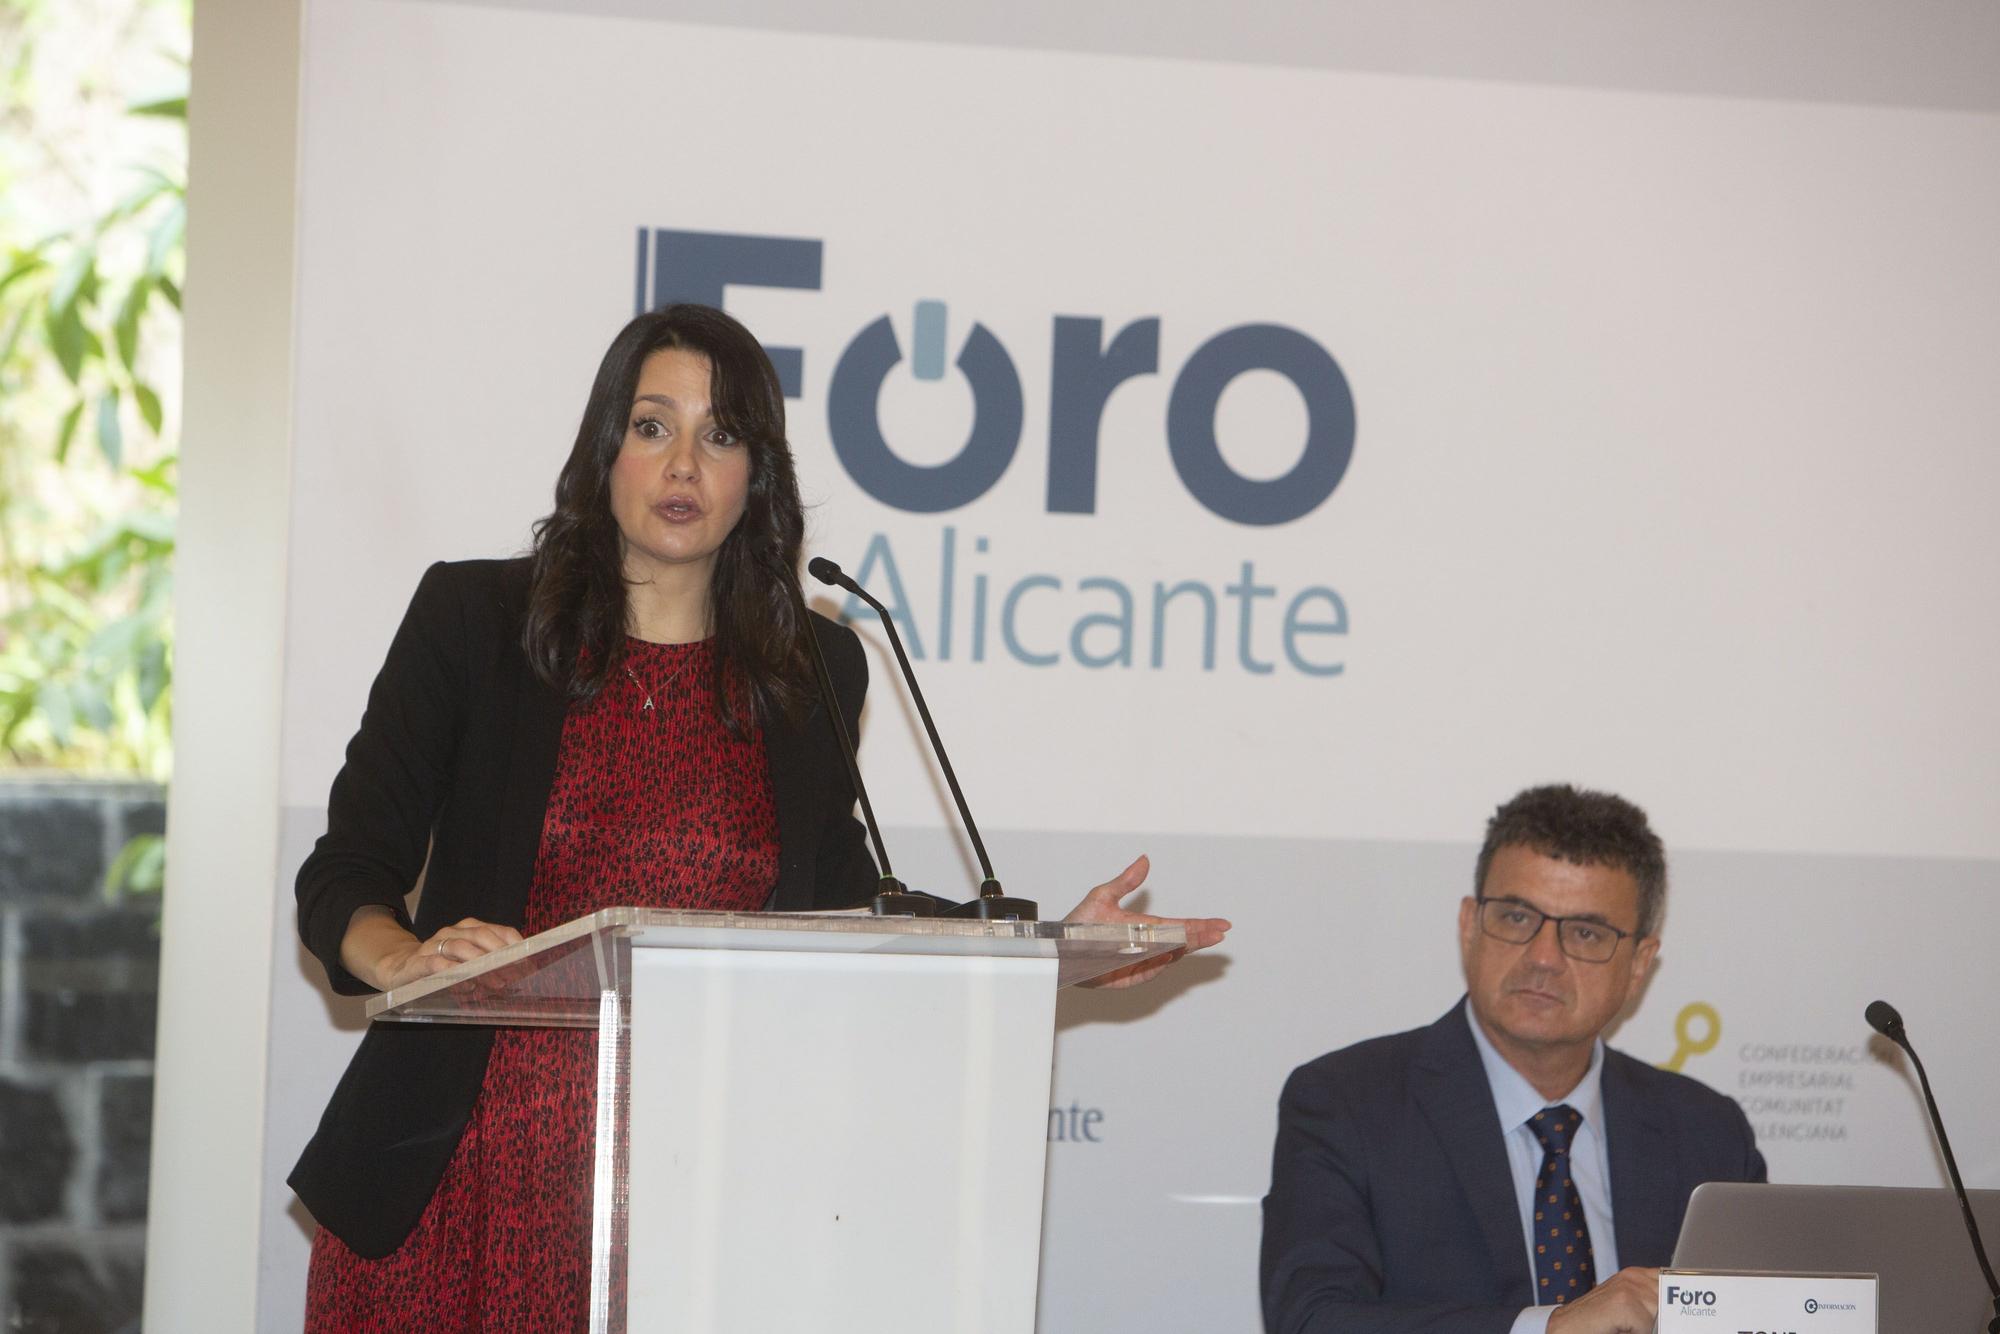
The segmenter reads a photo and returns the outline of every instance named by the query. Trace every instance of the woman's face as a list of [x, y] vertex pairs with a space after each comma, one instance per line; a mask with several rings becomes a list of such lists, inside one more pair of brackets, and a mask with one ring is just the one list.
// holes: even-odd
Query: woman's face
[[711, 363], [704, 355], [681, 349], [653, 352], [643, 363], [628, 416], [625, 436], [610, 475], [610, 507], [621, 534], [625, 576], [635, 582], [706, 588], [719, 549], [745, 512], [750, 476], [750, 447], [727, 434], [714, 422], [710, 400]]

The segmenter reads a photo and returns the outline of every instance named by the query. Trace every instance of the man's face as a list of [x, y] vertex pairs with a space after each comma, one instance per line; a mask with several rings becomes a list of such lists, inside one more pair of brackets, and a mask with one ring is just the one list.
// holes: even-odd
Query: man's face
[[[1527, 944], [1510, 944], [1483, 932], [1475, 898], [1466, 898], [1460, 908], [1461, 951], [1471, 1007], [1497, 1045], [1544, 1053], [1569, 1048], [1587, 1048], [1641, 988], [1658, 948], [1657, 937], [1622, 939], [1611, 959], [1598, 964], [1571, 958], [1560, 950], [1555, 923], [1547, 921]], [[1579, 865], [1548, 857], [1523, 846], [1499, 848], [1490, 863], [1482, 891], [1487, 899], [1514, 899], [1553, 917], [1586, 917], [1629, 933], [1637, 929], [1639, 895], [1635, 880], [1627, 871], [1601, 865]]]

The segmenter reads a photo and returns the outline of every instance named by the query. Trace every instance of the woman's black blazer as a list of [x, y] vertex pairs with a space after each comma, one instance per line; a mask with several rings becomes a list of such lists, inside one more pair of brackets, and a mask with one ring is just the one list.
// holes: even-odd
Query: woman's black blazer
[[[567, 701], [534, 675], [519, 644], [528, 587], [527, 560], [438, 563], [427, 570], [399, 627], [329, 797], [328, 824], [296, 881], [300, 935], [342, 995], [371, 990], [339, 963], [340, 940], [355, 909], [372, 904], [386, 906], [421, 939], [467, 916], [518, 927], [522, 922], [555, 769]], [[382, 1257], [397, 1248], [419, 1220], [463, 1133], [482, 1081], [494, 1031], [482, 1027], [372, 1024], [288, 1181], [317, 1220], [363, 1257]], [[770, 906], [780, 911], [853, 906], [869, 899], [879, 880], [853, 812], [854, 796], [824, 707], [816, 706], [801, 724], [766, 723], [764, 738], [777, 819], [781, 863]], [[866, 657], [851, 630], [820, 617], [813, 618], [849, 733], [855, 732], [867, 680]], [[403, 902], [421, 875], [424, 885], [413, 924]]]

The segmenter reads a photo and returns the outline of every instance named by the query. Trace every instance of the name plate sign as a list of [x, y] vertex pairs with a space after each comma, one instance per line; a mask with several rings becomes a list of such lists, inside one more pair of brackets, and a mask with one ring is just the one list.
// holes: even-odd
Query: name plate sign
[[1657, 1330], [1664, 1334], [1877, 1334], [1877, 1279], [1875, 1275], [1754, 1273], [1666, 1269], [1660, 1274]]

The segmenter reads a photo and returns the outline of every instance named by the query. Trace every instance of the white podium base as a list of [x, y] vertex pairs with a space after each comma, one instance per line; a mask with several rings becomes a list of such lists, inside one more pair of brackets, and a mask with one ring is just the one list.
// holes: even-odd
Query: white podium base
[[1033, 1334], [1057, 972], [1052, 959], [633, 949], [630, 1180], [646, 1184], [630, 1196], [627, 1328], [634, 1334], [681, 1331], [691, 1334]]

